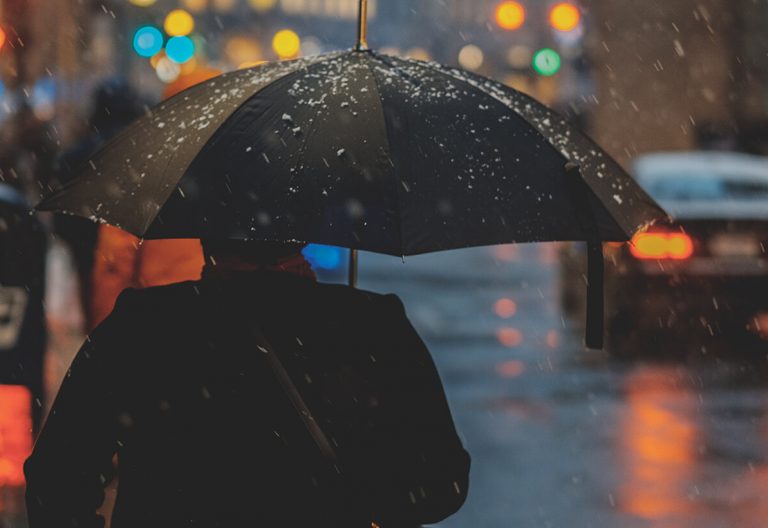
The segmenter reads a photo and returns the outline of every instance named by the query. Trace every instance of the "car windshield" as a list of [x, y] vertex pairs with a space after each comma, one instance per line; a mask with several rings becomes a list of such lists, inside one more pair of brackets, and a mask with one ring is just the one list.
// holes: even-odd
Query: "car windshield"
[[654, 179], [648, 188], [649, 193], [658, 200], [691, 201], [744, 200], [768, 200], [768, 181], [749, 180], [745, 178], [735, 179], [719, 178], [713, 175], [708, 177], [696, 176], [665, 175]]

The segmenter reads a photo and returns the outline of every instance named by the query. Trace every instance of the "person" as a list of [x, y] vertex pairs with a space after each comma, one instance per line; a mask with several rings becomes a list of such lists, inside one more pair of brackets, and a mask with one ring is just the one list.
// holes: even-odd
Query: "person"
[[[201, 280], [139, 290], [125, 290], [109, 317], [94, 331], [75, 358], [26, 466], [29, 528], [102, 527], [105, 520], [97, 515], [107, 483], [113, 478], [113, 456], [117, 456], [118, 493], [112, 517], [112, 528], [155, 527], [315, 526], [405, 528], [438, 522], [457, 511], [466, 499], [470, 459], [457, 434], [440, 380], [427, 348], [409, 322], [399, 298], [318, 282], [296, 244], [203, 241], [206, 264]], [[276, 358], [305, 407], [299, 407], [268, 358]], [[333, 461], [320, 447], [310, 425], [318, 426], [334, 452]]]

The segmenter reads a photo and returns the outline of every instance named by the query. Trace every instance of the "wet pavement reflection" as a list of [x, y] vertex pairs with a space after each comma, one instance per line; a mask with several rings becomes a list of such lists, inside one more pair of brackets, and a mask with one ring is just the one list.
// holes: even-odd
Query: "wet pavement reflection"
[[758, 528], [768, 526], [768, 387], [765, 350], [699, 359], [680, 342], [652, 360], [640, 357], [620, 361], [607, 354], [583, 350], [581, 329], [562, 315], [559, 305], [557, 255], [555, 245], [525, 245], [475, 249], [407, 259], [404, 265], [398, 260], [366, 255], [361, 262], [363, 286], [378, 291], [394, 291], [402, 297], [415, 324], [429, 344], [441, 371], [460, 431], [473, 457], [471, 492], [464, 509], [440, 525], [448, 527], [551, 527]]

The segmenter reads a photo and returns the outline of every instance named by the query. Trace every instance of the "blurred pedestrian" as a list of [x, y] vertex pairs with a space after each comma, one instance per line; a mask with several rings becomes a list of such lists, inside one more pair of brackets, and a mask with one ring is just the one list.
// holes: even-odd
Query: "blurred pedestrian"
[[398, 297], [318, 283], [296, 244], [205, 241], [206, 267], [201, 280], [122, 293], [113, 313], [94, 331], [72, 364], [26, 468], [30, 528], [102, 526], [96, 512], [104, 497], [103, 490], [112, 477], [112, 456], [117, 454], [120, 483], [112, 527], [246, 526], [299, 527], [406, 527], [438, 522], [456, 511], [466, 498], [469, 458], [457, 435], [437, 372], [427, 349], [408, 320]]
[[[145, 108], [142, 99], [124, 78], [114, 77], [106, 80], [97, 87], [93, 96], [93, 105], [88, 125], [88, 133], [78, 142], [59, 157], [56, 177], [59, 185], [67, 184], [75, 177], [82, 164], [86, 163], [91, 155], [136, 118], [143, 114]], [[73, 215], [57, 215], [55, 219], [55, 228], [57, 235], [69, 246], [77, 271], [79, 282], [81, 303], [85, 319], [86, 329], [92, 329], [91, 291], [94, 255], [99, 228], [94, 222]]]
[[[143, 288], [199, 279], [203, 263], [202, 249], [198, 240], [190, 239], [155, 240], [140, 242], [138, 238], [126, 232], [108, 225], [101, 225], [99, 229], [98, 241], [95, 252], [88, 326], [89, 332], [111, 312], [120, 293], [127, 288]], [[205, 67], [200, 67], [188, 73], [182, 75], [172, 83], [167, 85], [163, 93], [163, 98], [167, 99], [194, 85], [219, 75], [221, 71]]]

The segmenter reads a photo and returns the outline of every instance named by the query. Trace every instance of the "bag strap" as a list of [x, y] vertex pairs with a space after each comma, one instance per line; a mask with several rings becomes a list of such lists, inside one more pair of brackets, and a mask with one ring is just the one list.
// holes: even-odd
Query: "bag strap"
[[258, 327], [253, 326], [250, 331], [257, 340], [257, 348], [265, 357], [272, 371], [283, 390], [302, 420], [306, 428], [323, 456], [335, 465], [337, 461], [336, 451], [320, 426], [317, 422], [276, 352]]

